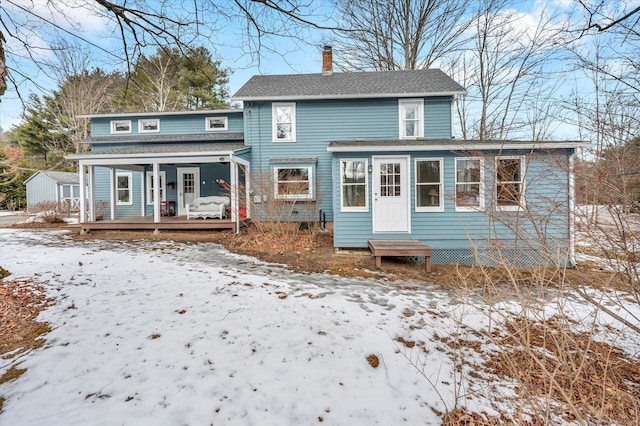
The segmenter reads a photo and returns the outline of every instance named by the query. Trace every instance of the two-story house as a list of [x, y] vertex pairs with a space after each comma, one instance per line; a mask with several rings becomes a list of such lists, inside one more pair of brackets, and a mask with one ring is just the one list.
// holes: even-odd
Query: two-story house
[[[231, 99], [243, 102], [243, 110], [92, 116], [91, 152], [70, 157], [79, 160], [81, 172], [89, 172], [91, 211], [95, 211], [95, 199], [110, 200], [111, 220], [136, 213], [157, 229], [170, 222], [162, 216], [161, 198], [176, 204], [178, 218], [194, 195], [217, 195], [221, 189], [212, 183], [220, 179], [231, 182], [232, 207], [227, 223], [236, 226], [241, 222], [240, 205], [253, 212], [253, 220], [271, 220], [264, 206], [289, 203], [287, 221], [311, 221], [320, 215], [333, 224], [335, 248], [366, 248], [370, 240], [418, 240], [432, 247], [434, 263], [496, 262], [495, 255], [525, 264], [553, 261], [570, 264], [572, 256], [572, 156], [581, 143], [573, 142], [459, 140], [453, 137], [453, 114], [456, 97], [465, 95], [465, 89], [440, 70], [333, 73], [330, 47], [323, 52], [323, 73], [309, 74], [253, 76]], [[144, 131], [146, 120], [150, 120], [153, 131]], [[95, 214], [85, 221], [95, 225]], [[127, 173], [139, 171], [139, 178]], [[91, 170], [99, 166], [100, 174]]]

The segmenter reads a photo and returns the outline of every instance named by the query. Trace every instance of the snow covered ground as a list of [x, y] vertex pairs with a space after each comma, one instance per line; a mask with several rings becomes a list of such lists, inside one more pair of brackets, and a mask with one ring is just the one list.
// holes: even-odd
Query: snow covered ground
[[[510, 383], [498, 384], [490, 390], [456, 378], [452, 351], [438, 338], [487, 326], [486, 306], [428, 283], [382, 281], [342, 278], [326, 274], [296, 274], [282, 267], [231, 253], [216, 244], [161, 241], [76, 241], [61, 231], [32, 231], [0, 229], [0, 264], [18, 278], [36, 276], [56, 303], [40, 316], [52, 326], [45, 346], [21, 356], [18, 362], [28, 371], [15, 381], [0, 385], [0, 395], [6, 397], [0, 425], [277, 425], [322, 424], [353, 425], [441, 424], [438, 413], [454, 406], [457, 396], [464, 394], [464, 404], [472, 411], [494, 414], [500, 396], [510, 396]], [[578, 300], [569, 310], [579, 317], [588, 317], [590, 307]], [[0, 360], [0, 375], [18, 360]], [[381, 363], [374, 369], [365, 359], [374, 353]], [[478, 355], [463, 348], [457, 353], [470, 359]], [[406, 358], [424, 365], [424, 377]], [[399, 338], [417, 343], [412, 349], [395, 340]], [[639, 344], [629, 351], [640, 350], [639, 336], [626, 336]], [[513, 304], [505, 303], [505, 309], [517, 309]]]

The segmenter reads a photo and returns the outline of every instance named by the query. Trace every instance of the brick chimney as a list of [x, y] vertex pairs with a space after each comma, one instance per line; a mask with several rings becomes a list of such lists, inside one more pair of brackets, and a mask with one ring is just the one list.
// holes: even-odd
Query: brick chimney
[[324, 48], [322, 54], [322, 74], [325, 75], [331, 75], [333, 70], [332, 61], [332, 47], [330, 46], [324, 46]]

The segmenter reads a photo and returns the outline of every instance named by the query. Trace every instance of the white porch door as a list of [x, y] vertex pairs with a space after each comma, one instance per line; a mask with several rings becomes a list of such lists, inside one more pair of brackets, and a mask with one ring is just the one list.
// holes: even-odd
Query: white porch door
[[186, 215], [186, 205], [193, 202], [197, 198], [200, 196], [200, 169], [197, 167], [177, 167], [178, 193], [178, 215]]
[[409, 183], [408, 165], [409, 161], [407, 157], [373, 157], [373, 192], [372, 225], [374, 233], [393, 232], [403, 233], [410, 231]]

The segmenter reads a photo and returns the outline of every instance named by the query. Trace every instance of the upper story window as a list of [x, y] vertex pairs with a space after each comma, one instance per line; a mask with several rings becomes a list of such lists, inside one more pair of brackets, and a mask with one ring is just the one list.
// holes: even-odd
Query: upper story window
[[483, 158], [456, 158], [455, 184], [456, 186], [455, 196], [456, 210], [460, 211], [471, 210], [479, 210], [484, 208], [483, 165]]
[[205, 117], [205, 131], [223, 131], [228, 130], [228, 117], [224, 116], [216, 116], [212, 117]]
[[111, 132], [112, 134], [123, 133], [131, 133], [131, 120], [113, 120], [110, 122], [111, 128]]
[[140, 119], [138, 122], [138, 133], [150, 133], [159, 132], [160, 128], [159, 119]]
[[368, 167], [366, 159], [341, 159], [340, 164], [341, 204], [341, 211], [368, 211]]
[[401, 99], [399, 102], [399, 119], [400, 139], [406, 139], [424, 137], [424, 99]]
[[275, 142], [296, 142], [296, 103], [272, 103], [272, 140]]
[[497, 208], [501, 210], [515, 210], [524, 205], [524, 158], [520, 157], [498, 157], [496, 160], [496, 200]]
[[127, 173], [118, 172], [116, 175], [116, 185], [117, 205], [133, 205], [132, 192], [132, 173]]
[[312, 177], [313, 169], [311, 166], [306, 166], [302, 167], [274, 167], [275, 192], [275, 199], [313, 199], [313, 194], [312, 190], [313, 186], [313, 181]]
[[443, 186], [443, 159], [439, 158], [423, 158], [415, 160], [416, 207], [416, 211], [422, 212], [431, 211], [444, 211]]

